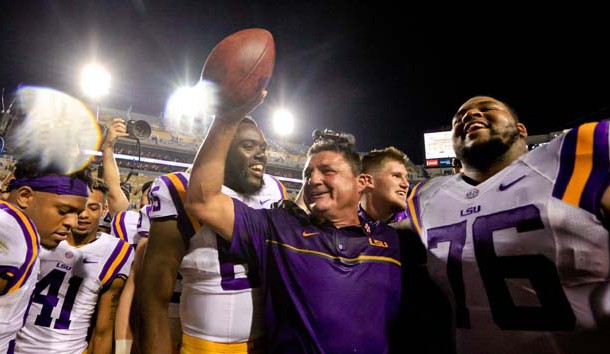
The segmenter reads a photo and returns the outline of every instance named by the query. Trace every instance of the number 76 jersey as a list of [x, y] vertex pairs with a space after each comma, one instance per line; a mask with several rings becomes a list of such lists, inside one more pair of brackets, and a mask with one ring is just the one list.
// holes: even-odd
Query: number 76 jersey
[[476, 186], [466, 183], [460, 175], [437, 177], [421, 183], [414, 188], [408, 200], [408, 211], [411, 221], [428, 250], [428, 268], [431, 276], [453, 303], [456, 330], [457, 353], [610, 353], [610, 336], [607, 325], [610, 317], [609, 252], [609, 236], [601, 221], [600, 200], [610, 180], [608, 137], [608, 121], [583, 125], [526, 154], [492, 177]]

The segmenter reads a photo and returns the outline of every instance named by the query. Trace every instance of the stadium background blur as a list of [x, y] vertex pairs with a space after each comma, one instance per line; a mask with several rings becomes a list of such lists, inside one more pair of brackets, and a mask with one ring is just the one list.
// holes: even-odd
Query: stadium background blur
[[[120, 171], [123, 188], [129, 191], [130, 201], [135, 209], [142, 184], [160, 175], [172, 172], [183, 171], [190, 166], [208, 128], [206, 124], [192, 128], [189, 134], [170, 133], [164, 128], [163, 118], [110, 107], [99, 106], [98, 120], [104, 134], [106, 124], [117, 116], [125, 120], [146, 121], [150, 126], [152, 131], [150, 137], [145, 139], [119, 138], [114, 149], [116, 161]], [[307, 145], [275, 140], [268, 138], [268, 156], [267, 173], [276, 176], [283, 182], [291, 198], [295, 198], [301, 186], [302, 170], [306, 160]], [[408, 160], [408, 178], [411, 186], [428, 177], [453, 173], [450, 163], [431, 166], [430, 161], [419, 166]], [[0, 152], [0, 177], [2, 181], [11, 171], [15, 162], [10, 146], [4, 146]], [[562, 132], [552, 132], [548, 134], [527, 137], [530, 149], [545, 143]], [[3, 117], [4, 135], [10, 134], [11, 125], [19, 124], [20, 119], [18, 110], [11, 111], [12, 117]], [[92, 162], [92, 166], [95, 170], [100, 166], [101, 153], [97, 153]], [[446, 131], [448, 127], [439, 127], [438, 131]], [[7, 140], [5, 135], [1, 137], [3, 143]], [[366, 154], [365, 150], [359, 154]], [[92, 107], [93, 111], [98, 107]]]

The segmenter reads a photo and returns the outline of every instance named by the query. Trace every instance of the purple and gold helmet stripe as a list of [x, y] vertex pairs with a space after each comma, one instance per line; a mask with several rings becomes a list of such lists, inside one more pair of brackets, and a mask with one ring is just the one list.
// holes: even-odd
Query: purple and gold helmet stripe
[[287, 193], [286, 188], [280, 180], [273, 176], [270, 176], [276, 183], [281, 194], [283, 200], [287, 198]]
[[421, 235], [421, 221], [419, 215], [420, 211], [419, 204], [419, 191], [421, 187], [425, 181], [421, 181], [413, 189], [410, 194], [407, 200], [407, 207], [406, 212], [417, 232], [417, 233]]
[[602, 122], [585, 124], [567, 133], [562, 146], [559, 172], [553, 192], [553, 196], [573, 205], [586, 210], [597, 215], [599, 201], [603, 192], [607, 188], [610, 165], [609, 159], [608, 130], [609, 124], [607, 120]]
[[108, 260], [106, 262], [99, 277], [102, 287], [106, 286], [116, 275], [116, 274], [126, 262], [133, 249], [130, 244], [125, 241], [120, 240]]
[[5, 211], [15, 219], [21, 228], [27, 246], [26, 259], [22, 266], [14, 276], [16, 277], [14, 282], [8, 289], [7, 293], [13, 292], [19, 289], [26, 281], [32, 273], [33, 265], [38, 257], [39, 249], [39, 242], [37, 232], [35, 227], [31, 220], [20, 210], [9, 203], [0, 200], [0, 208]]
[[126, 224], [125, 226], [126, 211], [121, 211], [116, 214], [112, 225], [113, 227], [114, 235], [122, 240], [127, 241], [128, 241]]
[[201, 224], [189, 214], [185, 211], [184, 204], [186, 196], [186, 188], [188, 184], [188, 181], [184, 175], [176, 173], [171, 173], [160, 177], [161, 179], [167, 186], [177, 211], [180, 230], [184, 232], [189, 238], [193, 235], [201, 228]]

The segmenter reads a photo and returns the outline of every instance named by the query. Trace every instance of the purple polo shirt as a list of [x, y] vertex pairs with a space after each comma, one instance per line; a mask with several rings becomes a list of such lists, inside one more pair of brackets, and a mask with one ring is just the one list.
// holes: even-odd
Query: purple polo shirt
[[394, 229], [382, 223], [375, 224], [368, 233], [363, 227], [349, 227], [338, 229], [331, 225], [305, 224], [285, 209], [252, 209], [234, 198], [235, 220], [231, 252], [238, 256], [254, 260], [260, 268], [265, 296], [265, 309], [270, 349], [274, 353], [389, 353], [390, 334], [398, 323], [401, 294], [401, 267], [399, 237]]

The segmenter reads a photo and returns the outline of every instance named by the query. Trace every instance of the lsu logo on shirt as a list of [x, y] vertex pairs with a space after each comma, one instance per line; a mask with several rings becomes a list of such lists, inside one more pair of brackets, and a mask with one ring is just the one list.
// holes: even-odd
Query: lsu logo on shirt
[[374, 239], [371, 237], [368, 238], [370, 246], [378, 247], [387, 248], [389, 247], [387, 242], [379, 240]]

